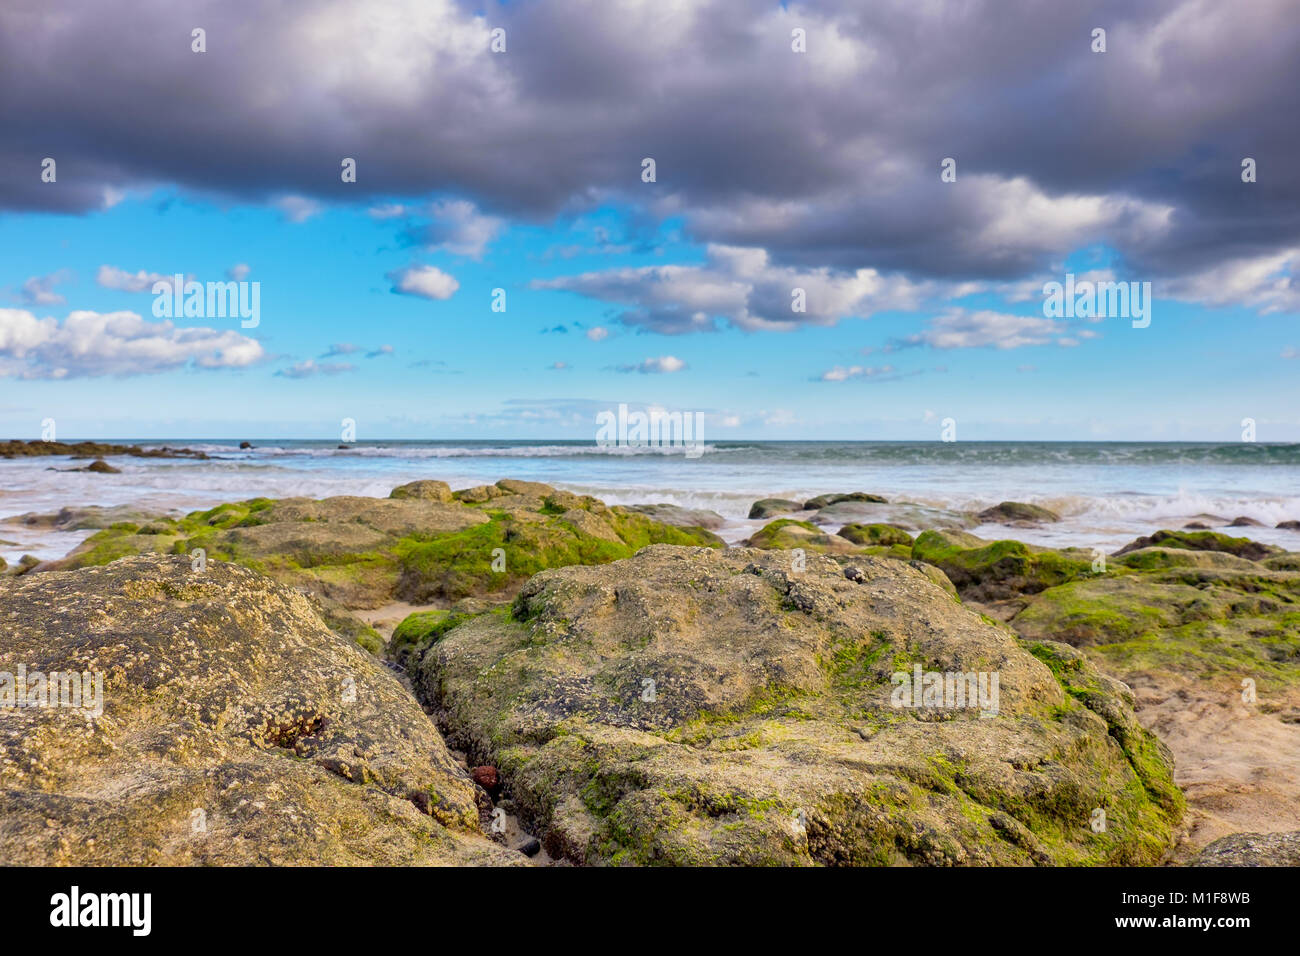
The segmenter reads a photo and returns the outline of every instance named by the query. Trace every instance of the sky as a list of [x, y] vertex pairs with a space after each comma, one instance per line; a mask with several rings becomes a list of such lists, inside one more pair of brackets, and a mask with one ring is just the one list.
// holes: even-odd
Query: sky
[[[343, 418], [356, 421], [356, 438], [595, 438], [597, 412], [623, 404], [702, 412], [710, 439], [935, 439], [949, 417], [960, 440], [1239, 440], [1249, 418], [1260, 441], [1300, 441], [1300, 179], [1294, 97], [1300, 86], [1300, 21], [1283, 1], [1042, 4], [1028, 1], [769, 4], [731, 0], [568, 0], [479, 5], [432, 0], [201, 3], [141, 0], [128, 16], [97, 2], [6, 0], [0, 13], [0, 438], [38, 438], [48, 418], [61, 438], [339, 438]], [[187, 281], [258, 283], [257, 325], [222, 315], [159, 316], [154, 284], [179, 274]], [[1077, 280], [1150, 284], [1150, 318], [1048, 315], [1044, 284]]]

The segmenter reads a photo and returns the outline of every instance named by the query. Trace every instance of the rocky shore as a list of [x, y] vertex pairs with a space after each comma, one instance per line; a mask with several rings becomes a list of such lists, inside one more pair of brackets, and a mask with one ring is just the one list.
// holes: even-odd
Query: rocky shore
[[[176, 518], [119, 512], [61, 516], [99, 529], [64, 559], [12, 568], [0, 578], [0, 672], [93, 672], [104, 676], [102, 716], [55, 708], [0, 707], [0, 858], [30, 863], [194, 863], [978, 865], [1144, 865], [1215, 861], [1264, 866], [1293, 859], [1300, 808], [1300, 554], [1217, 531], [1158, 529], [1109, 555], [974, 537], [967, 529], [994, 521], [1012, 528], [1056, 519], [1047, 509], [1009, 501], [978, 515], [943, 512], [861, 491], [755, 502], [750, 516], [769, 521], [739, 547], [718, 539], [716, 514], [662, 505], [619, 507], [537, 483], [510, 480], [458, 490], [431, 479], [396, 487], [389, 498], [249, 499]], [[972, 698], [950, 699], [955, 676]]]
[[101, 459], [113, 456], [126, 456], [146, 458], [189, 458], [205, 460], [209, 457], [206, 453], [187, 449], [174, 449], [164, 446], [157, 448], [143, 448], [137, 445], [130, 446], [88, 441], [76, 442], [6, 440], [0, 442], [0, 458], [66, 456], [76, 459]]

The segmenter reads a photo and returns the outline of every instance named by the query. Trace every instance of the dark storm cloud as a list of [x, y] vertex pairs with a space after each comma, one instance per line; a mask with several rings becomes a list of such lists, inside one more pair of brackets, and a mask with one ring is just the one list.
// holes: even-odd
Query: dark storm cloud
[[[474, 255], [496, 233], [492, 218], [539, 220], [611, 201], [629, 203], [644, 217], [682, 216], [691, 239], [766, 250], [772, 269], [897, 272], [908, 281], [1009, 280], [1039, 274], [1082, 245], [1115, 245], [1135, 274], [1194, 285], [1199, 272], [1217, 267], [1230, 287], [1261, 258], [1291, 266], [1300, 240], [1300, 195], [1294, 98], [1300, 86], [1300, 19], [1284, 0], [1049, 3], [1015, 0], [964, 3], [813, 3], [789, 6], [736, 1], [587, 3], [569, 0], [477, 8], [445, 2], [139, 2], [127, 13], [108, 4], [70, 0], [7, 0], [0, 10], [0, 208], [76, 212], [99, 208], [126, 190], [171, 182], [207, 194], [262, 201], [372, 202], [391, 197], [458, 197], [475, 206], [437, 206], [452, 223], [430, 227], [427, 243]], [[657, 303], [628, 290], [626, 322], [711, 328], [690, 305]], [[773, 302], [737, 306], [743, 320], [761, 325], [782, 309]], [[1246, 155], [1259, 161], [1259, 182], [1244, 186], [1239, 164]], [[507, 53], [489, 53], [489, 29], [506, 28]], [[58, 160], [58, 183], [40, 182], [40, 160]], [[342, 158], [357, 159], [358, 183], [340, 182]], [[192, 28], [207, 29], [207, 53], [190, 52]], [[939, 182], [944, 157], [957, 159], [957, 183]], [[1090, 51], [1092, 28], [1107, 29], [1107, 53]], [[657, 183], [641, 183], [641, 159], [656, 159]], [[807, 53], [792, 53], [790, 31], [807, 30]], [[735, 279], [724, 270], [706, 284]]]

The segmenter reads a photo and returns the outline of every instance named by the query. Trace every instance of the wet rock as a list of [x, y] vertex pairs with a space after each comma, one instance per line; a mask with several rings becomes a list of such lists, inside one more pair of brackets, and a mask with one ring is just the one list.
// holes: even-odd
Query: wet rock
[[659, 522], [679, 527], [696, 527], [715, 530], [724, 526], [726, 522], [725, 518], [712, 510], [686, 508], [671, 504], [656, 503], [626, 506], [628, 511], [645, 515]]
[[1022, 502], [1005, 501], [980, 512], [978, 516], [985, 521], [1010, 524], [1050, 522], [1057, 522], [1061, 519], [1058, 514], [1044, 507]]
[[1196, 532], [1160, 530], [1150, 536], [1140, 537], [1114, 553], [1113, 556], [1121, 556], [1130, 552], [1155, 546], [1207, 551], [1218, 551], [1253, 560], [1259, 560], [1270, 555], [1281, 553], [1282, 549], [1241, 537], [1233, 537], [1216, 532], [1204, 531]]
[[815, 497], [804, 502], [802, 510], [817, 510], [838, 504], [849, 502], [887, 504], [887, 499], [878, 495], [860, 492], [851, 493], [826, 494]]
[[781, 514], [787, 514], [802, 510], [802, 504], [788, 499], [768, 498], [759, 500], [753, 503], [748, 514], [748, 519], [762, 519]]
[[418, 480], [396, 487], [390, 493], [390, 498], [397, 499], [405, 498], [423, 500], [429, 500], [448, 503], [453, 500], [452, 490], [447, 483], [435, 480]]

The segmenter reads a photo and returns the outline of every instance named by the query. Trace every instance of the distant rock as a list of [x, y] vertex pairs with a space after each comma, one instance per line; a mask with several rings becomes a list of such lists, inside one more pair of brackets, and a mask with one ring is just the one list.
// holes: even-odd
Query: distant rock
[[140, 556], [78, 571], [43, 573], [0, 583], [0, 671], [83, 672], [102, 675], [102, 716], [91, 718], [65, 706], [7, 710], [0, 747], [0, 859], [19, 865], [345, 865], [508, 864], [518, 859], [483, 836], [474, 788], [416, 702], [383, 665], [329, 631], [305, 598], [251, 570], [216, 561], [197, 574], [188, 557]]
[[914, 538], [905, 531], [891, 525], [879, 523], [871, 524], [847, 524], [838, 531], [839, 536], [860, 545], [890, 545], [901, 544], [911, 546]]
[[405, 498], [436, 501], [446, 503], [453, 501], [453, 494], [449, 485], [445, 482], [434, 480], [418, 480], [397, 487], [392, 490], [389, 497], [395, 499], [401, 499]]
[[821, 495], [808, 500], [802, 505], [802, 510], [818, 510], [832, 505], [850, 502], [887, 504], [887, 499], [878, 495], [860, 492], [829, 494]]
[[166, 446], [146, 449], [134, 445], [128, 446], [86, 441], [74, 443], [47, 441], [29, 441], [12, 440], [0, 442], [0, 457], [6, 458], [44, 456], [67, 456], [73, 458], [101, 458], [119, 455], [152, 458], [178, 458], [183, 457], [205, 460], [209, 457], [205, 453], [188, 449], [173, 449]]
[[1149, 536], [1140, 537], [1112, 554], [1118, 557], [1133, 551], [1158, 545], [1164, 548], [1182, 548], [1192, 550], [1219, 551], [1253, 560], [1259, 560], [1270, 555], [1281, 553], [1282, 549], [1241, 537], [1231, 537], [1220, 533], [1208, 531], [1178, 531], [1160, 530]]
[[78, 469], [90, 472], [104, 474], [119, 474], [121, 470], [110, 465], [102, 459], [97, 459], [83, 469]]
[[1044, 507], [1022, 502], [1004, 501], [979, 513], [978, 517], [985, 521], [1012, 524], [1050, 522], [1057, 522], [1061, 519], [1058, 514]]
[[1228, 527], [1267, 527], [1261, 522], [1246, 516], [1238, 516], [1229, 523]]
[[1300, 831], [1266, 833], [1235, 833], [1211, 842], [1190, 862], [1189, 866], [1240, 867], [1300, 867]]
[[1289, 530], [1293, 530], [1300, 531], [1300, 520], [1284, 520], [1276, 525], [1276, 529]]
[[753, 503], [748, 514], [748, 519], [763, 519], [783, 514], [789, 514], [803, 509], [802, 504], [788, 499], [766, 498]]
[[253, 445], [247, 441], [241, 441], [239, 444], [239, 448], [242, 450], [249, 450], [253, 449]]
[[820, 554], [857, 554], [862, 550], [859, 545], [838, 535], [828, 533], [813, 524], [792, 519], [778, 519], [765, 526], [748, 539], [746, 544], [756, 548], [785, 550], [798, 549]]
[[1201, 522], [1194, 521], [1188, 523], [1183, 526], [1183, 530], [1210, 530], [1211, 527]]
[[726, 519], [715, 511], [704, 509], [691, 509], [672, 504], [657, 503], [626, 506], [628, 511], [643, 514], [657, 521], [679, 527], [698, 527], [714, 531], [726, 525]]

